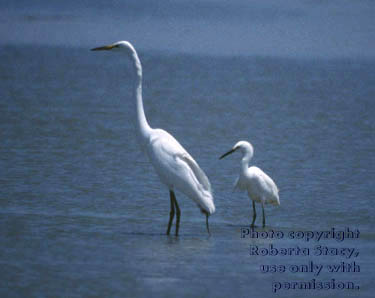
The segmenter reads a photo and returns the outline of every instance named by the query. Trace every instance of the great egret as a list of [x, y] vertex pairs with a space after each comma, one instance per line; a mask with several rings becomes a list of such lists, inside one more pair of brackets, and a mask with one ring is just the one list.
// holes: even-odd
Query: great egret
[[256, 218], [256, 213], [255, 202], [261, 203], [263, 216], [263, 227], [265, 227], [265, 219], [264, 204], [269, 203], [275, 205], [280, 205], [279, 197], [278, 193], [279, 191], [273, 180], [265, 173], [262, 170], [255, 166], [249, 167], [249, 163], [253, 156], [254, 152], [253, 146], [249, 142], [243, 141], [238, 141], [231, 150], [221, 156], [220, 159], [238, 150], [241, 151], [242, 155], [240, 175], [235, 182], [235, 188], [242, 190], [247, 190], [249, 196], [252, 201], [253, 209], [253, 218], [251, 226], [254, 227], [254, 223]]
[[142, 68], [140, 60], [136, 51], [130, 42], [126, 41], [120, 41], [109, 45], [95, 48], [91, 51], [98, 51], [102, 50], [115, 51], [128, 57], [131, 61], [135, 76], [134, 94], [136, 103], [136, 129], [139, 134], [141, 146], [145, 148], [148, 156], [162, 183], [168, 187], [170, 195], [170, 215], [166, 234], [169, 235], [176, 208], [176, 226], [175, 235], [178, 236], [181, 212], [176, 199], [175, 192], [175, 188], [192, 199], [206, 216], [206, 226], [209, 234], [208, 216], [215, 212], [215, 207], [210, 183], [206, 175], [196, 162], [190, 155], [171, 134], [161, 129], [154, 129], [149, 126], [144, 112], [142, 94]]

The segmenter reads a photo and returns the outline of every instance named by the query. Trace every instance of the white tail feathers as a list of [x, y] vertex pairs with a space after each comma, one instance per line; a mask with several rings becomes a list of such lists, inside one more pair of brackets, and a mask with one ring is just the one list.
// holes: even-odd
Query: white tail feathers
[[210, 215], [212, 215], [215, 211], [216, 209], [214, 203], [213, 197], [211, 192], [205, 192], [205, 193], [201, 198], [199, 205], [202, 209], [203, 209]]
[[184, 153], [179, 156], [188, 166], [191, 170], [192, 176], [194, 176], [196, 183], [195, 187], [196, 189], [196, 194], [192, 197], [196, 202], [202, 210], [206, 211], [210, 215], [215, 212], [215, 206], [210, 183], [207, 177], [203, 171], [192, 157], [188, 153]]

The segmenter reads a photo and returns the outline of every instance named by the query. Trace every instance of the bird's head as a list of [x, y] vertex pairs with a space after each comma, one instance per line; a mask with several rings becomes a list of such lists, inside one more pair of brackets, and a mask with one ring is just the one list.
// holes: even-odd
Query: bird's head
[[133, 66], [135, 66], [136, 70], [139, 75], [142, 75], [142, 72], [141, 63], [138, 57], [137, 53], [135, 49], [131, 43], [127, 41], [119, 41], [108, 45], [97, 47], [90, 50], [95, 51], [105, 51], [118, 52], [124, 54], [127, 58], [128, 56], [128, 61], [131, 61]]
[[136, 59], [138, 62], [139, 60], [135, 49], [131, 43], [127, 41], [119, 41], [108, 45], [97, 47], [90, 50], [93, 51], [106, 51], [117, 52], [125, 54], [125, 55], [133, 60]]
[[233, 148], [221, 156], [219, 159], [221, 159], [234, 152], [239, 151], [241, 152], [244, 157], [244, 155], [248, 155], [251, 157], [253, 156], [254, 152], [253, 146], [248, 142], [246, 141], [238, 141], [233, 147]]

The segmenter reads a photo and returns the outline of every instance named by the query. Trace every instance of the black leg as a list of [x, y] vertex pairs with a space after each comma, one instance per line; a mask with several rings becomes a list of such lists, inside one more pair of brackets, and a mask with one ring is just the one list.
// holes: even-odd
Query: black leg
[[252, 201], [253, 211], [253, 219], [251, 225], [251, 227], [254, 227], [254, 225], [256, 218], [256, 214], [255, 201]]
[[175, 235], [178, 236], [180, 222], [180, 218], [181, 212], [176, 199], [174, 192], [172, 190], [171, 194], [173, 197], [176, 209], [176, 230]]
[[209, 216], [207, 212], [205, 213], [206, 215], [206, 223], [207, 231], [209, 235], [210, 237], [211, 235], [209, 229], [208, 218]]
[[263, 229], [265, 226], [265, 216], [264, 205], [262, 202], [262, 206], [263, 220]]
[[171, 207], [170, 212], [170, 216], [169, 220], [168, 227], [166, 234], [169, 235], [170, 233], [170, 231], [173, 220], [175, 214], [174, 203], [174, 195], [173, 191], [170, 191], [170, 205]]

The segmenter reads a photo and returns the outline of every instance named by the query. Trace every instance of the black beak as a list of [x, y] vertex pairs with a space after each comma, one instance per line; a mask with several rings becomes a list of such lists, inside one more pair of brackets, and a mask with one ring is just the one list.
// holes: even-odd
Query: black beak
[[222, 159], [228, 155], [234, 152], [236, 149], [233, 149], [229, 151], [221, 156], [219, 159]]

